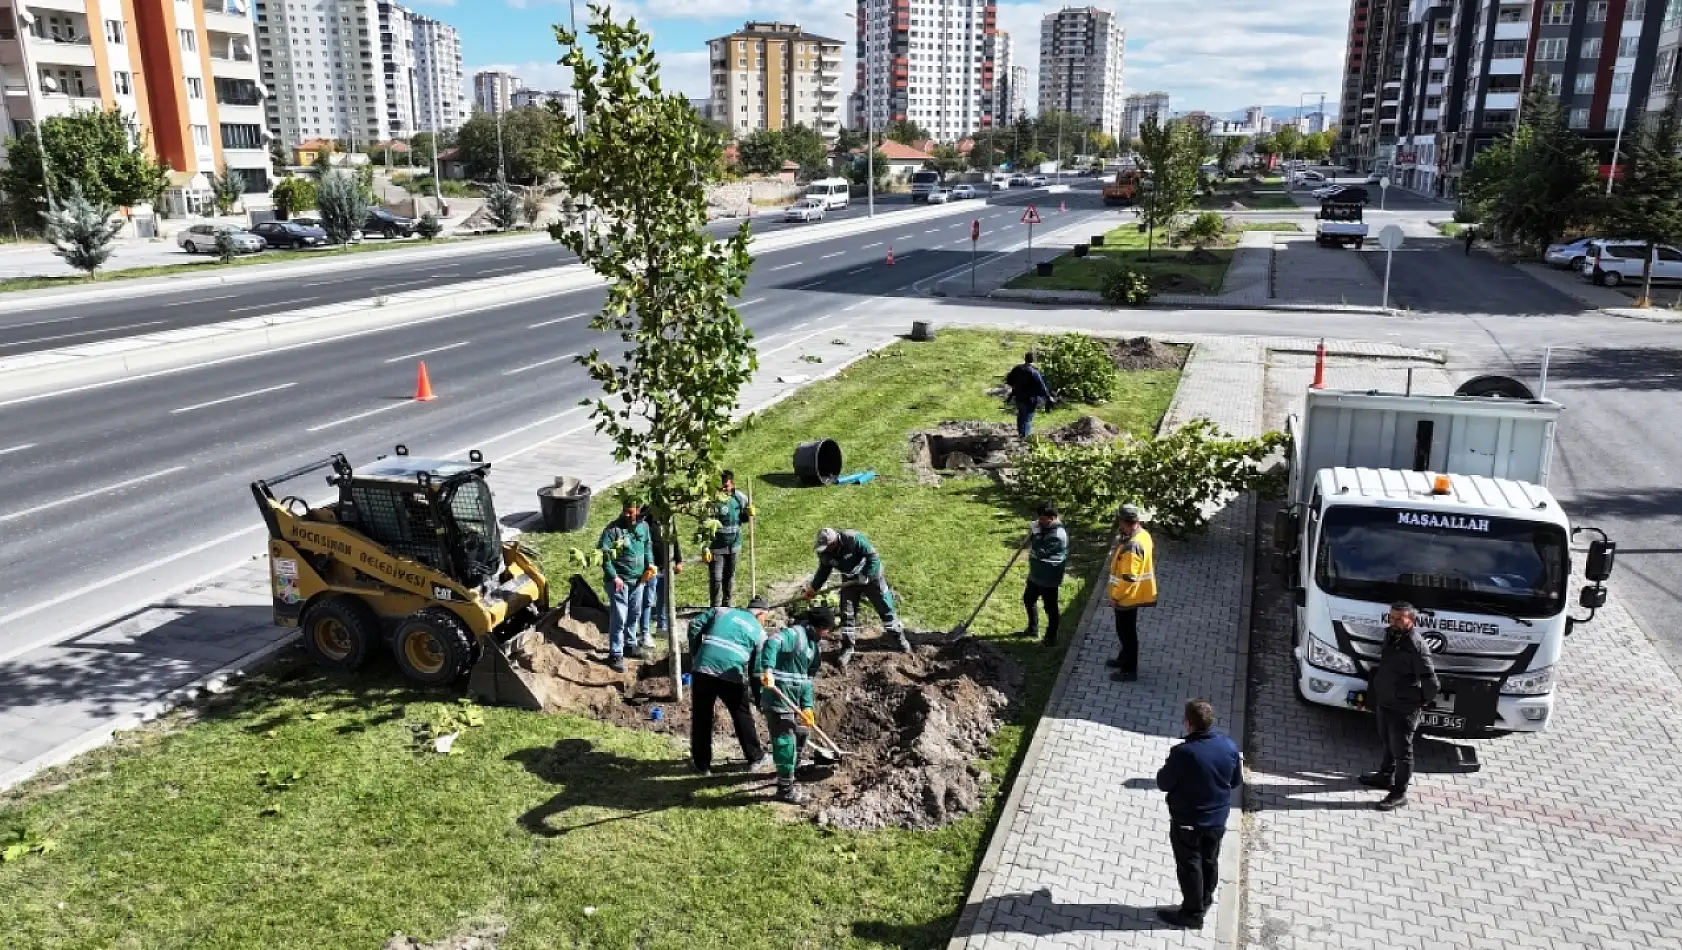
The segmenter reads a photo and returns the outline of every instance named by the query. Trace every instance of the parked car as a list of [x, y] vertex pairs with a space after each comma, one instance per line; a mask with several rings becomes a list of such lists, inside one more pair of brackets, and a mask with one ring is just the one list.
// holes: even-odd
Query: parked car
[[974, 199], [980, 196], [976, 186], [969, 184], [960, 184], [955, 186], [951, 190], [951, 198], [955, 200]]
[[264, 251], [267, 246], [263, 238], [243, 228], [229, 225], [198, 224], [190, 227], [178, 233], [177, 244], [189, 253], [215, 253], [218, 233], [226, 233], [232, 236], [236, 251], [240, 253], [254, 253]]
[[1026, 176], [1018, 174], [1011, 176], [1008, 180], [1008, 187], [1014, 188], [1017, 187], [1027, 187], [1030, 183], [1030, 179]]
[[[325, 228], [320, 218], [311, 216], [304, 216], [290, 219], [295, 223], [308, 227], [318, 228], [327, 233]], [[365, 237], [364, 232], [360, 229], [353, 230], [347, 243], [352, 244], [361, 243]]]
[[293, 249], [326, 245], [329, 239], [324, 229], [301, 224], [295, 220], [262, 222], [254, 226], [251, 231], [263, 239], [268, 247]]
[[1569, 242], [1549, 245], [1544, 254], [1544, 261], [1551, 266], [1576, 271], [1580, 271], [1589, 251], [1590, 246], [1597, 241], [1605, 241], [1617, 243], [1631, 243], [1626, 239], [1617, 239], [1585, 237]]
[[924, 197], [925, 201], [931, 204], [941, 204], [948, 203], [952, 197], [952, 193], [950, 189], [944, 188], [936, 188], [927, 192]]
[[[1643, 279], [1646, 245], [1630, 241], [1600, 239], [1589, 242], [1584, 260], [1580, 267], [1581, 277], [1609, 288], [1628, 281], [1639, 281]], [[1651, 276], [1656, 281], [1682, 281], [1682, 251], [1670, 245], [1655, 245], [1653, 249]]]
[[376, 207], [370, 209], [362, 229], [365, 233], [372, 234], [377, 233], [388, 239], [411, 236], [415, 233], [416, 221], [412, 218], [397, 215], [383, 208]]
[[1351, 203], [1357, 203], [1365, 205], [1370, 203], [1370, 194], [1364, 187], [1349, 185], [1336, 185], [1316, 190], [1312, 193], [1323, 203], [1329, 202], [1346, 204]]
[[795, 221], [804, 222], [824, 220], [827, 207], [827, 203], [823, 198], [807, 197], [799, 200], [787, 208], [784, 214], [784, 221]]
[[1373, 171], [1367, 175], [1365, 182], [1369, 184], [1379, 184], [1384, 176], [1380, 171]]
[[1033, 175], [1028, 180], [1028, 187], [1045, 187], [1049, 184], [1047, 177], [1043, 175]]
[[1310, 184], [1323, 184], [1327, 183], [1327, 179], [1325, 175], [1319, 172], [1310, 170], [1304, 170], [1296, 173], [1295, 178], [1296, 182], [1303, 185]]

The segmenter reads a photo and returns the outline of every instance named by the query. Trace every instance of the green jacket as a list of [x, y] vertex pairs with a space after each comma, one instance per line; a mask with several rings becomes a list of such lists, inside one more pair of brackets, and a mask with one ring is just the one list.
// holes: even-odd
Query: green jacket
[[621, 516], [603, 529], [597, 548], [602, 552], [604, 581], [610, 591], [616, 578], [631, 584], [637, 583], [641, 575], [652, 563], [652, 546], [647, 524], [640, 522], [628, 525]]
[[1069, 546], [1068, 536], [1064, 527], [1060, 522], [1055, 522], [1048, 528], [1043, 528], [1037, 520], [1031, 523], [1028, 550], [1029, 562], [1028, 581], [1040, 587], [1059, 587], [1064, 578]]
[[741, 527], [744, 521], [749, 520], [747, 510], [749, 503], [746, 495], [738, 489], [715, 501], [713, 516], [721, 524], [708, 547], [714, 551], [739, 551], [741, 547]]
[[727, 608], [713, 608], [704, 611], [691, 620], [688, 629], [688, 642], [692, 671], [710, 674], [725, 681], [745, 683], [756, 653], [766, 638], [766, 633], [757, 618], [746, 610]]
[[[820, 640], [816, 633], [804, 625], [796, 624], [768, 636], [761, 645], [753, 667], [753, 682], [758, 685], [763, 670], [772, 670], [777, 688], [802, 709], [813, 709], [815, 704], [814, 680], [820, 667]], [[761, 709], [768, 715], [790, 712], [772, 690], [761, 688], [759, 698]]]
[[882, 575], [883, 567], [878, 553], [864, 534], [853, 530], [841, 531], [841, 540], [836, 549], [819, 555], [819, 567], [810, 584], [814, 590], [821, 589], [833, 570], [842, 574], [842, 584], [863, 583]]

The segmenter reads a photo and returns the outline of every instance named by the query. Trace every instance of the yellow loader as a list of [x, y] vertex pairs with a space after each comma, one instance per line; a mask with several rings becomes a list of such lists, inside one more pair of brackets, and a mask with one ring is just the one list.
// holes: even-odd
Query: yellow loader
[[[538, 624], [548, 610], [549, 588], [533, 551], [516, 541], [504, 542], [485, 477], [490, 467], [475, 450], [467, 462], [416, 458], [399, 444], [394, 455], [354, 469], [341, 453], [250, 486], [269, 531], [269, 562], [276, 624], [302, 628], [302, 647], [317, 665], [336, 670], [356, 670], [382, 645], [388, 646], [404, 676], [423, 687], [454, 683], [471, 671], [470, 690], [487, 700], [538, 709], [538, 701], [507, 660], [506, 644], [513, 636]], [[275, 487], [323, 470], [338, 498], [316, 508], [295, 494], [276, 498]]]

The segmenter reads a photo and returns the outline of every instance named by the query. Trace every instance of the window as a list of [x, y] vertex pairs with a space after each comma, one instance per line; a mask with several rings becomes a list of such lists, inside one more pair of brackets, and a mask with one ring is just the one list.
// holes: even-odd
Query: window
[[132, 82], [130, 73], [123, 71], [113, 71], [113, 86], [115, 94], [126, 95], [132, 95]]
[[1561, 93], [1562, 89], [1563, 73], [1541, 73], [1538, 77], [1547, 95], [1558, 97]]
[[198, 77], [185, 77], [186, 86], [189, 93], [189, 98], [195, 100], [202, 100], [204, 97], [204, 89], [202, 79]]
[[1570, 2], [1549, 2], [1543, 6], [1542, 25], [1567, 25], [1571, 22], [1574, 5]]
[[122, 20], [114, 20], [108, 19], [104, 21], [105, 35], [107, 40], [111, 43], [120, 45], [124, 44], [124, 28]]
[[1629, 92], [1631, 75], [1630, 71], [1618, 71], [1613, 74], [1612, 81], [1611, 92], [1615, 94]]
[[1608, 0], [1595, 0], [1589, 4], [1587, 22], [1603, 22], [1607, 19], [1608, 9]]
[[220, 128], [223, 148], [240, 149], [259, 149], [263, 147], [260, 126], [252, 124], [231, 124], [223, 123]]
[[1609, 130], [1617, 130], [1622, 126], [1625, 114], [1625, 109], [1621, 108], [1609, 108], [1606, 113], [1603, 125], [1604, 129]]
[[183, 53], [193, 54], [197, 53], [196, 35], [194, 31], [189, 29], [178, 29], [178, 33], [180, 48]]
[[1569, 114], [1569, 127], [1580, 129], [1588, 127], [1589, 117], [1589, 109], [1585, 108], [1573, 108]]
[[209, 131], [207, 125], [193, 124], [192, 129], [195, 143], [202, 147], [208, 147], [210, 143]]
[[1432, 71], [1429, 75], [1428, 82], [1431, 84], [1442, 84], [1445, 80], [1445, 71]]
[[1591, 39], [1586, 39], [1582, 42], [1580, 52], [1580, 57], [1584, 59], [1598, 59], [1601, 53], [1601, 46], [1602, 42], [1600, 38], [1593, 38]]
[[1591, 73], [1583, 73], [1576, 75], [1574, 85], [1574, 93], [1578, 95], [1589, 95], [1593, 93], [1595, 88], [1595, 75]]
[[1527, 40], [1497, 40], [1492, 45], [1492, 58], [1497, 60], [1506, 59], [1522, 59], [1526, 54]]
[[1639, 36], [1626, 36], [1619, 40], [1617, 55], [1620, 58], [1625, 58], [1634, 57], [1638, 54], [1639, 40]]
[[1535, 58], [1538, 61], [1564, 61], [1567, 41], [1565, 37], [1538, 39]]
[[1645, 0], [1627, 0], [1624, 11], [1623, 19], [1627, 21], [1639, 21], [1644, 19], [1645, 15]]

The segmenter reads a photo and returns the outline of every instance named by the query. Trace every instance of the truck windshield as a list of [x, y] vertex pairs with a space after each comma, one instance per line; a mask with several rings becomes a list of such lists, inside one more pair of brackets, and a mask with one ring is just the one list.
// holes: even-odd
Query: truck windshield
[[941, 178], [940, 173], [936, 171], [920, 171], [913, 174], [911, 180], [913, 184], [926, 184], [939, 182]]
[[1384, 602], [1406, 600], [1424, 608], [1504, 613], [1516, 617], [1548, 617], [1564, 610], [1565, 584], [1568, 573], [1568, 545], [1564, 530], [1556, 525], [1512, 519], [1464, 515], [1438, 510], [1333, 506], [1325, 514], [1316, 556], [1315, 583], [1329, 595]]

